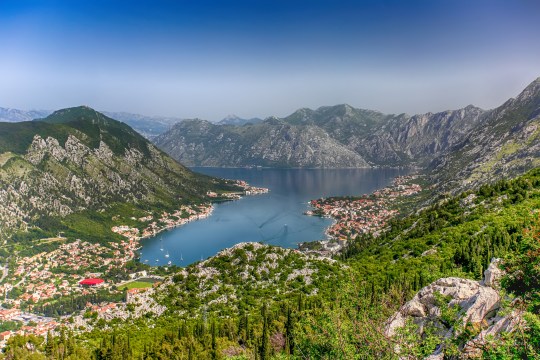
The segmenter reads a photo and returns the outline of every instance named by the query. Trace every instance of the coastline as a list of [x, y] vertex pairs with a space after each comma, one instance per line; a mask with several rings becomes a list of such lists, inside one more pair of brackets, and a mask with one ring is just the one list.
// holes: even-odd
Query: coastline
[[[182, 226], [194, 221], [205, 219], [212, 215], [216, 203], [240, 200], [245, 196], [250, 196], [268, 193], [270, 189], [251, 186], [246, 182], [242, 180], [229, 180], [234, 182], [243, 190], [238, 192], [228, 193], [220, 193], [208, 192], [206, 196], [214, 201], [208, 203], [187, 205], [182, 205], [179, 209], [172, 213], [163, 212], [160, 218], [156, 220], [152, 214], [138, 219], [140, 223], [154, 220], [154, 221], [141, 231], [139, 228], [125, 225], [112, 226], [111, 231], [125, 237], [128, 242], [127, 250], [131, 253], [131, 259], [137, 258], [136, 252], [142, 249], [141, 240], [152, 238], [163, 232]], [[158, 222], [167, 224], [163, 226], [158, 226]], [[183, 217], [184, 214], [189, 214], [189, 217]]]
[[298, 245], [298, 249], [307, 249], [303, 251], [316, 252], [323, 256], [332, 255], [342, 250], [348, 242], [366, 234], [378, 235], [386, 226], [389, 220], [400, 214], [393, 206], [396, 199], [417, 194], [424, 189], [415, 181], [420, 175], [407, 175], [394, 178], [392, 184], [381, 189], [376, 190], [369, 195], [365, 194], [361, 196], [345, 196], [315, 199], [310, 201], [311, 209], [303, 213], [308, 216], [316, 216], [333, 219], [333, 223], [325, 229], [326, 240], [313, 241], [314, 244], [302, 243]]

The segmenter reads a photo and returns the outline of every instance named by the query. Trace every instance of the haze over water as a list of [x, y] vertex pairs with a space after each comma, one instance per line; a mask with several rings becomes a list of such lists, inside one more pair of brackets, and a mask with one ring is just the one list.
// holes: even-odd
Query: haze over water
[[153, 265], [166, 265], [168, 261], [179, 266], [185, 266], [197, 261], [214, 255], [221, 250], [241, 242], [255, 241], [294, 249], [298, 243], [325, 239], [324, 230], [331, 224], [331, 220], [302, 214], [310, 208], [308, 202], [313, 199], [332, 196], [366, 194], [389, 185], [394, 177], [405, 174], [407, 170], [389, 169], [242, 169], [220, 168], [193, 168], [194, 171], [217, 177], [244, 180], [254, 186], [270, 188], [269, 194], [244, 197], [242, 200], [215, 204], [215, 210], [209, 218], [193, 222], [142, 241], [141, 261]]

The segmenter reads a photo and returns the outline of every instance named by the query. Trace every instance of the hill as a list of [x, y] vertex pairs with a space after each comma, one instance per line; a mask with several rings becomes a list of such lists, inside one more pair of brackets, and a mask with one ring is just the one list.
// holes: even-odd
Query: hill
[[[536, 340], [539, 332], [538, 305], [538, 210], [540, 206], [540, 171], [535, 170], [513, 180], [505, 180], [451, 197], [444, 198], [415, 214], [392, 221], [388, 229], [376, 238], [366, 234], [351, 241], [345, 252], [336, 260], [313, 257], [290, 250], [252, 243], [239, 244], [206, 260], [183, 269], [175, 269], [152, 289], [134, 292], [125, 303], [111, 310], [95, 312], [88, 310], [67, 321], [67, 327], [79, 334], [54, 337], [48, 344], [37, 339], [20, 339], [9, 344], [7, 352], [23, 349], [30, 352], [39, 347], [24, 346], [32, 340], [45, 352], [65, 347], [70, 354], [79, 351], [79, 358], [91, 358], [91, 354], [124, 354], [127, 359], [144, 357], [157, 358], [189, 357], [292, 358], [421, 358], [434, 354], [464, 358], [464, 346], [485, 358], [536, 358], [540, 351]], [[491, 276], [480, 282], [493, 257], [500, 257], [509, 274], [501, 282], [506, 292], [499, 294]], [[505, 334], [493, 329], [495, 323], [510, 331]], [[475, 316], [470, 325], [462, 319], [470, 314]], [[492, 263], [487, 274], [491, 274], [497, 270]], [[487, 331], [495, 337], [478, 337]], [[513, 321], [510, 327], [504, 317]]]
[[[92, 109], [85, 107], [77, 107], [57, 111], [45, 118], [38, 121], [14, 123], [0, 123], [0, 220], [3, 224], [2, 233], [24, 230], [37, 225], [41, 230], [58, 231], [66, 227], [76, 231], [82, 231], [78, 225], [67, 225], [69, 215], [88, 211], [97, 212], [102, 217], [118, 206], [130, 205], [123, 211], [126, 215], [130, 212], [139, 213], [155, 209], [162, 211], [172, 210], [183, 204], [199, 203], [207, 200], [206, 195], [208, 191], [235, 188], [223, 181], [193, 173], [158, 149], [126, 124], [112, 119]], [[95, 219], [96, 229], [101, 229], [110, 224], [110, 218], [104, 224]], [[59, 216], [65, 217], [62, 224], [52, 219]], [[86, 230], [91, 236], [96, 234], [90, 227]]]

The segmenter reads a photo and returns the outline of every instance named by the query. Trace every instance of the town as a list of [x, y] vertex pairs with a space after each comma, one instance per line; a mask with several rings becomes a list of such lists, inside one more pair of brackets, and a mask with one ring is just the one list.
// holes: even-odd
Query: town
[[393, 205], [398, 198], [419, 193], [423, 188], [415, 181], [419, 177], [415, 175], [396, 177], [392, 185], [376, 191], [369, 195], [364, 195], [360, 197], [335, 197], [313, 200], [309, 203], [313, 209], [306, 212], [305, 215], [328, 217], [334, 219], [334, 223], [326, 231], [327, 239], [314, 244], [303, 244], [300, 249], [315, 250], [322, 255], [328, 255], [335, 254], [345, 246], [348, 240], [353, 239], [362, 234], [372, 234], [376, 236], [387, 224], [388, 220], [400, 213]]
[[[43, 336], [61, 326], [74, 328], [73, 321], [79, 327], [87, 327], [90, 320], [81, 315], [90, 312], [101, 318], [111, 317], [114, 310], [114, 317], [127, 317], [128, 311], [127, 305], [142, 296], [146, 288], [129, 288], [129, 282], [143, 279], [150, 286], [161, 278], [152, 274], [156, 269], [143, 265], [147, 270], [127, 274], [126, 265], [138, 257], [138, 251], [141, 247], [140, 240], [154, 236], [160, 232], [211, 216], [214, 206], [210, 203], [182, 205], [175, 211], [156, 214], [150, 212], [146, 215], [138, 218], [132, 217], [128, 220], [138, 226], [129, 226], [121, 223], [112, 227], [110, 232], [120, 235], [124, 240], [104, 241], [98, 244], [78, 239], [69, 239], [60, 234], [54, 238], [38, 240], [40, 245], [49, 245], [53, 250], [25, 256], [14, 256], [0, 269], [3, 273], [0, 282], [0, 296], [2, 300], [0, 310], [0, 325], [9, 324], [10, 329], [0, 332], [0, 348], [4, 347], [8, 338], [14, 335], [38, 335]], [[71, 314], [58, 314], [54, 316], [43, 316], [44, 309], [54, 307], [61, 298], [81, 298], [85, 297], [98, 299], [97, 303], [85, 302], [80, 309]], [[241, 192], [206, 195], [214, 200], [238, 200], [243, 195], [255, 195], [267, 193], [269, 189], [249, 186], [245, 181], [236, 180], [232, 181], [241, 188]], [[145, 299], [143, 313], [152, 299]], [[114, 216], [113, 221], [121, 221], [120, 216]]]

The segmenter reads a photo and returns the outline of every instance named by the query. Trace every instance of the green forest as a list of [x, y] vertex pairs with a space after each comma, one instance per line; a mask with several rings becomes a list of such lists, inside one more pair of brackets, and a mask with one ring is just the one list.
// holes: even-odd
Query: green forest
[[[540, 170], [536, 169], [516, 179], [500, 181], [453, 197], [441, 196], [429, 206], [413, 214], [392, 220], [387, 230], [378, 237], [364, 236], [351, 240], [335, 264], [319, 269], [320, 276], [313, 287], [284, 280], [280, 285], [284, 293], [259, 288], [235, 275], [231, 263], [221, 257], [215, 258], [211, 266], [231, 276], [218, 281], [245, 289], [234, 302], [204, 306], [196, 295], [197, 281], [190, 272], [173, 274], [171, 289], [157, 300], [170, 309], [158, 318], [144, 317], [124, 322], [118, 321], [102, 322], [90, 332], [78, 334], [65, 332], [47, 339], [15, 337], [9, 340], [4, 356], [8, 359], [234, 359], [398, 359], [395, 344], [401, 344], [408, 358], [421, 358], [430, 354], [441, 340], [431, 337], [418, 337], [414, 327], [406, 327], [398, 338], [390, 339], [383, 335], [386, 321], [400, 306], [424, 286], [441, 277], [456, 276], [480, 280], [492, 257], [503, 258], [502, 266], [507, 272], [502, 283], [506, 299], [521, 299], [509, 303], [508, 307], [519, 306], [524, 312], [527, 326], [492, 343], [488, 342], [482, 350], [486, 359], [537, 358], [540, 354], [540, 319], [537, 314], [540, 307], [540, 259], [540, 224], [538, 212], [540, 205]], [[303, 266], [295, 256], [283, 258], [293, 266]], [[472, 332], [452, 341], [463, 343]], [[251, 261], [264, 261], [263, 255]], [[315, 285], [323, 291], [312, 292]], [[242, 250], [234, 255], [242, 259]], [[338, 271], [340, 276], [330, 276]]]

